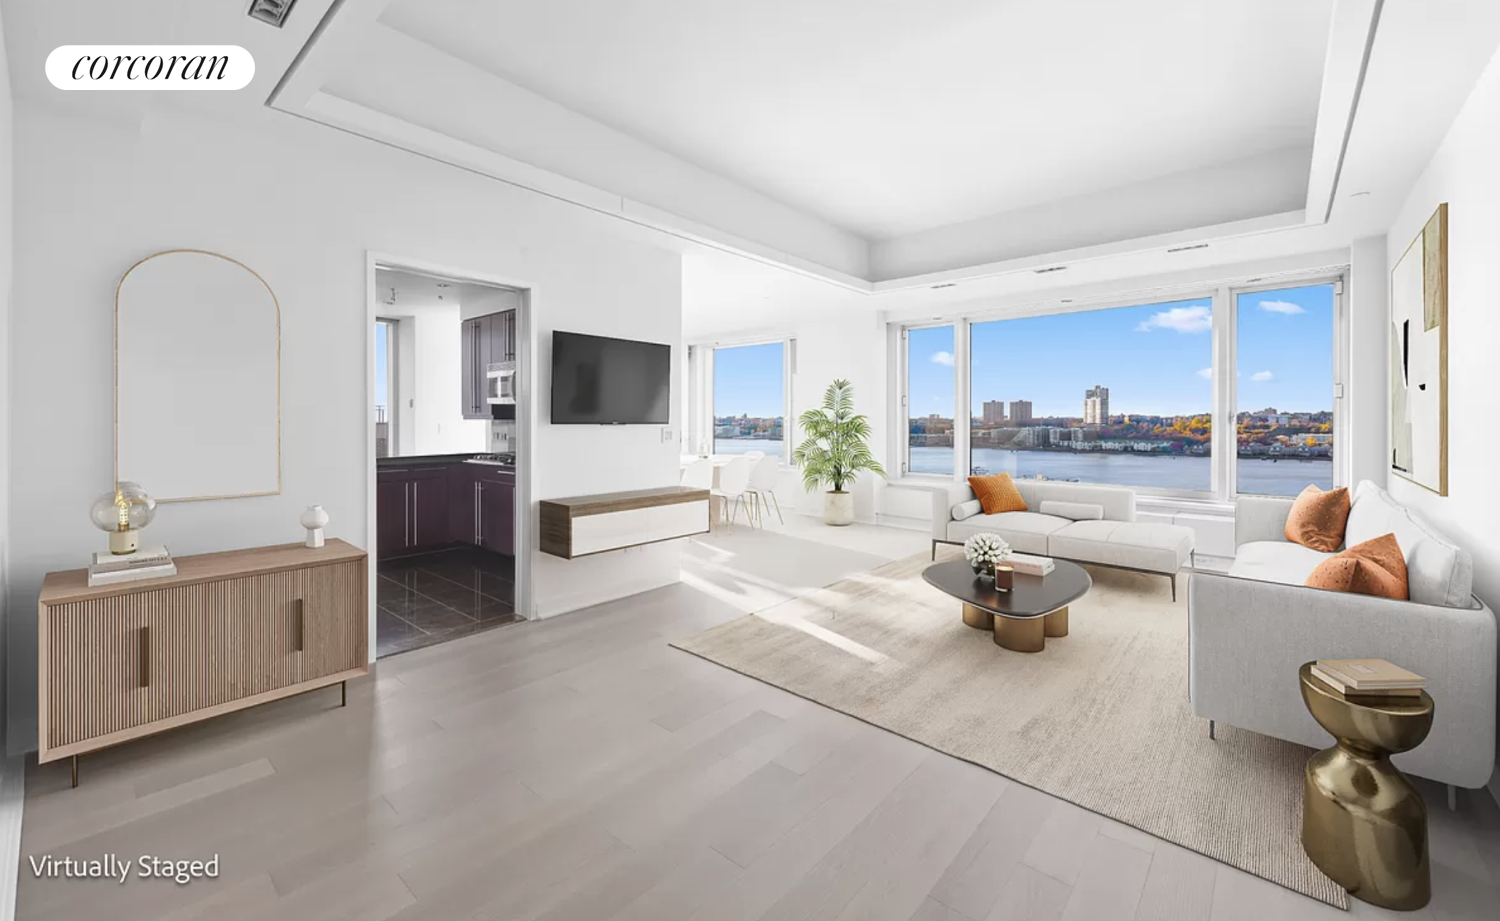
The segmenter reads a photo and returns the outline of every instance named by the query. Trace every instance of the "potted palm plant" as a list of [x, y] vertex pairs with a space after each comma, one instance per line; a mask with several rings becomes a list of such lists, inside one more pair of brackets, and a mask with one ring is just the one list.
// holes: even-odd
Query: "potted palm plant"
[[872, 455], [868, 443], [871, 427], [867, 417], [854, 412], [852, 384], [846, 380], [834, 380], [825, 393], [822, 407], [804, 412], [798, 420], [805, 437], [793, 454], [793, 461], [801, 467], [804, 487], [809, 492], [825, 483], [832, 488], [824, 494], [824, 521], [829, 525], [844, 526], [853, 522], [853, 495], [848, 489], [860, 473], [866, 471], [884, 477], [885, 471]]

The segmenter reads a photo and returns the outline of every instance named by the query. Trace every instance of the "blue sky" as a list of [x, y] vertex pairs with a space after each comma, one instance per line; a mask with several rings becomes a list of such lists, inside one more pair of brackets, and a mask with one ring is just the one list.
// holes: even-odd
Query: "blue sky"
[[388, 326], [384, 323], [377, 323], [375, 331], [376, 342], [375, 353], [375, 388], [377, 405], [388, 405], [389, 400], [387, 388], [387, 336]]
[[772, 418], [782, 416], [785, 410], [784, 395], [783, 342], [714, 349], [714, 417], [747, 415]]
[[[973, 415], [981, 415], [984, 400], [1032, 400], [1034, 415], [1082, 417], [1083, 391], [1098, 383], [1111, 389], [1111, 411], [1157, 415], [1205, 413], [1211, 409], [1211, 300], [1197, 299], [1150, 305], [982, 323], [973, 325]], [[1327, 410], [1332, 407], [1332, 289], [1331, 284], [1239, 295], [1239, 407], [1252, 410], [1270, 406], [1289, 411]], [[953, 328], [912, 329], [908, 336], [911, 416], [933, 414], [953, 416]]]

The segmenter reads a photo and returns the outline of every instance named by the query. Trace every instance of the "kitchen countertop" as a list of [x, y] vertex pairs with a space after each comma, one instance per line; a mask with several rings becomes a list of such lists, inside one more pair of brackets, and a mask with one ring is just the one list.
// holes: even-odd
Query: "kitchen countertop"
[[467, 452], [454, 454], [424, 455], [376, 458], [377, 468], [390, 467], [434, 466], [462, 462], [482, 452]]

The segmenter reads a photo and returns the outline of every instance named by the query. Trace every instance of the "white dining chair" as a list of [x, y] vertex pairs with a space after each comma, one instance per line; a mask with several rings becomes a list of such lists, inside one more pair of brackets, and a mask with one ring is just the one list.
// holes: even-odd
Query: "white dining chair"
[[[726, 524], [731, 523], [741, 504], [746, 504], [747, 519], [751, 518], [746, 493], [749, 486], [751, 471], [751, 460], [747, 457], [742, 455], [735, 457], [720, 467], [718, 471], [718, 486], [712, 490], [711, 495], [719, 499], [723, 504]], [[734, 509], [732, 514], [729, 504], [734, 501]]]
[[752, 468], [748, 490], [753, 503], [757, 505], [757, 515], [762, 516], [770, 510], [773, 502], [779, 520], [784, 525], [784, 520], [774, 491], [779, 477], [779, 457], [764, 455], [757, 460]]
[[684, 463], [681, 473], [680, 484], [685, 487], [710, 491], [710, 507], [709, 524], [712, 531], [714, 516], [712, 507], [714, 500], [712, 493], [714, 482], [714, 467], [711, 461], [705, 458], [695, 458], [690, 462]]

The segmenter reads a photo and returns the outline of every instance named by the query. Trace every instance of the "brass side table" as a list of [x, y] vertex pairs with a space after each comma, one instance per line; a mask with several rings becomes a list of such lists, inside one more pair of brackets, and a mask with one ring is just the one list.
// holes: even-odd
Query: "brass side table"
[[1431, 891], [1426, 806], [1419, 792], [1391, 762], [1389, 756], [1416, 748], [1428, 735], [1433, 721], [1434, 701], [1424, 690], [1419, 697], [1388, 703], [1352, 702], [1311, 675], [1311, 662], [1299, 668], [1301, 695], [1312, 717], [1338, 741], [1334, 747], [1316, 753], [1306, 765], [1304, 785], [1302, 842], [1305, 852], [1323, 872], [1359, 900], [1392, 910], [1416, 910], [1428, 904]]

